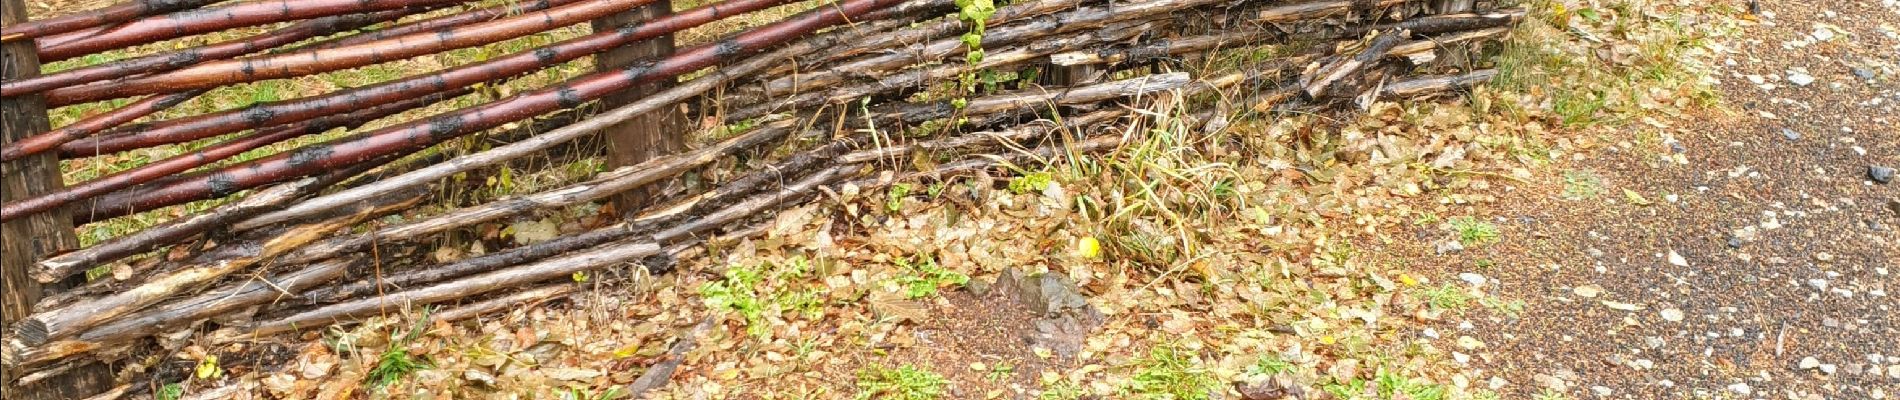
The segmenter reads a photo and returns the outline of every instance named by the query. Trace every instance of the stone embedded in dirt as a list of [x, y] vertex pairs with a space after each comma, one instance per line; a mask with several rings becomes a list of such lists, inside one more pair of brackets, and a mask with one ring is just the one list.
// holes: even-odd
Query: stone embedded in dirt
[[1893, 213], [1895, 217], [1900, 217], [1900, 199], [1889, 199], [1887, 205], [1889, 210]]
[[1747, 396], [1752, 394], [1752, 387], [1744, 382], [1738, 382], [1728, 386], [1727, 389], [1731, 392], [1743, 396]]
[[1738, 249], [1744, 245], [1744, 241], [1740, 238], [1734, 235], [1730, 235], [1726, 237], [1726, 243], [1728, 247]]
[[1834, 258], [1833, 254], [1826, 252], [1817, 252], [1812, 255], [1815, 260], [1823, 262], [1831, 262]]
[[1667, 254], [1667, 259], [1670, 264], [1680, 267], [1688, 267], [1689, 265], [1687, 260], [1681, 254], [1671, 249]]
[[1864, 80], [1872, 80], [1875, 78], [1875, 74], [1871, 69], [1859, 67], [1852, 67], [1851, 71], [1855, 76], [1860, 78]]
[[1450, 254], [1459, 252], [1465, 249], [1459, 241], [1454, 239], [1442, 240], [1435, 245], [1435, 252], [1440, 255]]
[[1590, 389], [1593, 394], [1599, 397], [1608, 397], [1614, 394], [1614, 390], [1608, 387], [1599, 385], [1597, 386], [1592, 386]]
[[1476, 273], [1466, 272], [1458, 274], [1458, 277], [1463, 281], [1474, 286], [1483, 286], [1488, 280], [1485, 276]]
[[1798, 86], [1807, 86], [1811, 84], [1815, 81], [1815, 78], [1803, 71], [1790, 71], [1787, 77], [1788, 81]]
[[1592, 284], [1588, 285], [1581, 285], [1572, 289], [1573, 293], [1580, 297], [1589, 298], [1593, 298], [1599, 295], [1604, 289], [1600, 286]]
[[1669, 308], [1660, 311], [1660, 316], [1665, 320], [1671, 322], [1681, 322], [1685, 317], [1684, 313], [1682, 310], [1675, 308]]
[[1006, 298], [1028, 307], [1042, 317], [1032, 322], [1033, 332], [1023, 332], [1026, 339], [1036, 346], [1048, 349], [1057, 356], [1066, 359], [1074, 359], [1083, 348], [1084, 341], [1092, 330], [1103, 322], [1106, 317], [1096, 308], [1088, 303], [1073, 280], [1062, 274], [1053, 272], [1030, 276], [1023, 273], [1014, 268], [1008, 268], [998, 276], [991, 290]]
[[1870, 179], [1882, 184], [1892, 183], [1896, 173], [1895, 168], [1882, 166], [1869, 166], [1867, 172]]
[[1820, 361], [1814, 357], [1810, 356], [1806, 357], [1799, 361], [1798, 368], [1803, 370], [1816, 368], [1821, 365]]
[[1788, 140], [1794, 141], [1802, 138], [1801, 134], [1791, 129], [1783, 127], [1785, 128], [1781, 128], [1781, 134]]

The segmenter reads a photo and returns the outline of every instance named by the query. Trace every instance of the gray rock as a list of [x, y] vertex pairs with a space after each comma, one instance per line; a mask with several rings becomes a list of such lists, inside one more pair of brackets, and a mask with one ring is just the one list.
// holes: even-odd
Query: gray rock
[[1726, 238], [1726, 243], [1728, 247], [1738, 249], [1742, 247], [1744, 243], [1741, 239], [1735, 236], [1731, 235]]
[[1855, 68], [1851, 68], [1851, 72], [1856, 76], [1864, 80], [1873, 80], [1875, 76], [1874, 72], [1870, 69], [1858, 67], [1853, 67]]
[[1891, 183], [1895, 176], [1896, 171], [1893, 167], [1875, 166], [1868, 166], [1868, 177], [1877, 182], [1883, 184]]
[[1801, 139], [1803, 135], [1791, 129], [1785, 128], [1781, 128], [1781, 134], [1787, 139], [1793, 141]]
[[1727, 389], [1731, 392], [1743, 396], [1748, 396], [1752, 394], [1752, 387], [1746, 383], [1742, 382], [1738, 382], [1728, 386]]

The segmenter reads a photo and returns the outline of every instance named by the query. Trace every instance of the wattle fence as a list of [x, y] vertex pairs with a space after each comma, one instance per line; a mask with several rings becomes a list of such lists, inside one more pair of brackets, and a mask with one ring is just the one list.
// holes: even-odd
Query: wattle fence
[[[450, 0], [140, 0], [28, 22], [21, 0], [4, 0], [4, 173], [5, 338], [1, 380], [30, 398], [150, 394], [138, 374], [85, 378], [97, 365], [120, 365], [193, 336], [199, 344], [234, 343], [341, 324], [384, 313], [390, 304], [459, 305], [436, 318], [467, 317], [563, 292], [531, 289], [566, 285], [574, 273], [634, 262], [657, 274], [704, 242], [747, 237], [775, 210], [846, 184], [870, 189], [906, 179], [933, 178], [1076, 151], [1103, 151], [1132, 138], [1103, 128], [1140, 115], [1134, 110], [1153, 98], [1216, 99], [1262, 114], [1358, 107], [1374, 100], [1449, 93], [1489, 79], [1496, 71], [1473, 69], [1475, 49], [1504, 36], [1525, 11], [1472, 0], [1020, 0], [1005, 5], [987, 0], [716, 0], [681, 10], [655, 0], [548, 0], [497, 3]], [[266, 101], [165, 118], [157, 116], [224, 87], [325, 74], [516, 40], [585, 23], [593, 32], [449, 67], [303, 97]], [[615, 212], [579, 230], [466, 258], [438, 261], [414, 255], [441, 238], [546, 212], [611, 200]], [[462, 179], [535, 158], [566, 160], [604, 156], [610, 166], [583, 180], [532, 193], [416, 211]], [[79, 248], [73, 227], [161, 209], [175, 211], [170, 220]], [[191, 150], [67, 182], [60, 163], [182, 146]], [[564, 81], [504, 94], [493, 88], [554, 67], [591, 59], [597, 68]], [[675, 34], [744, 18], [752, 26], [693, 43], [674, 40]], [[130, 56], [52, 72], [40, 64], [135, 48]], [[51, 127], [47, 110], [85, 104], [117, 106]], [[260, 33], [207, 44], [159, 46], [199, 35], [249, 29]], [[285, 143], [339, 129], [349, 133], [297, 147]], [[923, 172], [900, 160], [915, 156], [936, 160]], [[1226, 116], [1203, 111], [1188, 120], [1206, 123]], [[697, 172], [697, 185], [668, 184]]]

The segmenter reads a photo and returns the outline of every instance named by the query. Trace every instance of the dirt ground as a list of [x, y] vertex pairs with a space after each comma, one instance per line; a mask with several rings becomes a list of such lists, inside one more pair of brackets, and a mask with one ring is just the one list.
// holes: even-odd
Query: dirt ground
[[1520, 318], [1451, 319], [1431, 328], [1444, 335], [1476, 338], [1454, 348], [1486, 385], [1516, 399], [1554, 392], [1577, 398], [1652, 399], [1876, 399], [1900, 397], [1900, 329], [1891, 292], [1900, 286], [1900, 184], [1875, 182], [1871, 168], [1900, 166], [1900, 85], [1895, 85], [1900, 13], [1891, 1], [1819, 1], [1815, 2], [1760, 2], [1756, 20], [1715, 61], [1726, 108], [1658, 120], [1658, 126], [1687, 126], [1692, 134], [1664, 138], [1657, 148], [1626, 142], [1572, 155], [1559, 163], [1569, 182], [1515, 185], [1498, 202], [1472, 209], [1496, 223], [1504, 239], [1495, 245], [1444, 255], [1428, 243], [1392, 245], [1374, 251], [1484, 283], [1495, 295], [1528, 303]]

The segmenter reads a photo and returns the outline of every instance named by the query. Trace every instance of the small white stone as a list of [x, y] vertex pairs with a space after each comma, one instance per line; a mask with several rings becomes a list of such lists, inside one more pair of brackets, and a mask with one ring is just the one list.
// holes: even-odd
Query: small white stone
[[1600, 386], [1592, 386], [1590, 389], [1593, 394], [1599, 397], [1606, 397], [1610, 396], [1615, 393], [1610, 387]]
[[1752, 388], [1747, 384], [1743, 382], [1739, 382], [1726, 386], [1729, 391], [1742, 396], [1747, 396], [1752, 394]]
[[1824, 373], [1830, 375], [1834, 374], [1837, 370], [1837, 366], [1834, 364], [1822, 364], [1817, 367]]
[[1668, 262], [1673, 265], [1680, 267], [1689, 267], [1688, 260], [1674, 250], [1670, 250], [1667, 255]]
[[1426, 328], [1420, 333], [1425, 337], [1433, 339], [1437, 339], [1441, 337], [1438, 332], [1433, 328]]
[[1663, 319], [1672, 322], [1679, 322], [1683, 320], [1685, 316], [1682, 310], [1675, 308], [1668, 308], [1660, 311], [1660, 314]]
[[1806, 357], [1799, 361], [1798, 368], [1801, 369], [1813, 369], [1819, 367], [1821, 363], [1814, 357], [1810, 356]]
[[1799, 86], [1806, 86], [1814, 82], [1815, 78], [1803, 72], [1790, 72], [1787, 78], [1789, 82]]
[[1458, 274], [1458, 277], [1462, 280], [1474, 286], [1482, 286], [1488, 281], [1486, 277], [1480, 274], [1468, 272]]

